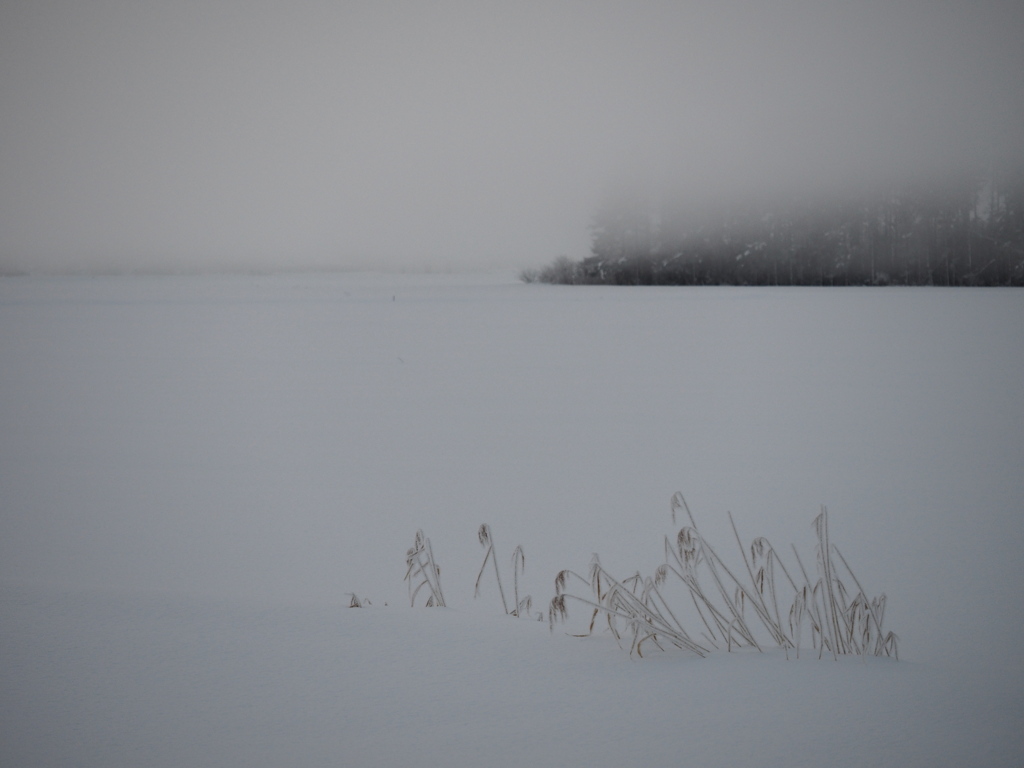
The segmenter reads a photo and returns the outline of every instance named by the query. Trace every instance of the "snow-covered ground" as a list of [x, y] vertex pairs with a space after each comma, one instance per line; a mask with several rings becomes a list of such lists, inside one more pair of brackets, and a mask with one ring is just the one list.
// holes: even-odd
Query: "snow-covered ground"
[[[0, 278], [0, 764], [16, 766], [345, 765], [535, 765], [1000, 766], [1024, 763], [1024, 299], [1014, 290], [557, 287], [519, 284], [513, 275], [333, 275]], [[506, 618], [492, 579], [474, 601], [473, 584], [483, 556], [476, 528], [490, 523], [508, 587], [512, 548], [526, 550], [525, 588], [543, 608], [560, 568], [584, 570], [594, 551], [615, 574], [650, 573], [660, 561], [672, 492], [683, 491], [705, 533], [726, 557], [734, 556], [727, 509], [744, 535], [813, 552], [812, 518], [828, 504], [832, 534], [869, 592], [888, 594], [887, 625], [900, 635], [900, 659], [787, 660], [779, 653], [717, 653], [703, 660], [675, 650], [632, 660], [606, 633], [580, 640], [542, 623]], [[419, 527], [432, 539], [449, 609], [408, 608], [404, 555]], [[347, 609], [349, 591], [373, 602], [366, 610]]]

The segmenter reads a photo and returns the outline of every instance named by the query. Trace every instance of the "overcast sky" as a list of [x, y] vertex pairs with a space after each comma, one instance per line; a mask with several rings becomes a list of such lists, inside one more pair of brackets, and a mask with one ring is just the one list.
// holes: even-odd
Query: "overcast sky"
[[889, 173], [942, 166], [1003, 163], [1024, 153], [1024, 3], [1014, 0], [677, 0], [673, 2], [405, 2], [334, 0], [0, 0], [0, 266], [8, 269], [368, 266], [449, 268], [540, 265], [563, 253], [578, 259], [589, 251], [589, 218], [601, 199], [621, 187], [670, 185], [695, 197], [757, 189], [831, 187]]

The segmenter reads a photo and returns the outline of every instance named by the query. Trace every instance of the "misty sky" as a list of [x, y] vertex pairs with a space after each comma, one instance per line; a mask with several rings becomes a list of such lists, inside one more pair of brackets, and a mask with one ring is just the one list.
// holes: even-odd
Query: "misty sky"
[[882, 176], [952, 166], [984, 166], [1024, 158], [1024, 4], [1016, 0], [761, 0], [679, 0], [675, 2], [403, 2], [335, 0], [0, 0], [0, 267], [7, 269], [314, 267], [448, 268], [539, 265], [562, 253], [578, 259], [588, 253], [590, 215], [603, 197], [620, 188], [670, 188], [694, 199], [747, 192], [837, 187]]

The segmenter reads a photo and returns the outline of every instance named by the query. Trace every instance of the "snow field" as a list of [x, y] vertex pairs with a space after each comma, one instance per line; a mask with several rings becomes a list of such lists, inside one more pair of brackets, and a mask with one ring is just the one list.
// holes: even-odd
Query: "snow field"
[[[16, 765], [344, 764], [393, 766], [431, 755], [451, 765], [582, 764], [723, 765], [754, 759], [765, 765], [1006, 765], [1024, 757], [1018, 725], [1024, 706], [1024, 602], [1018, 584], [1024, 561], [1024, 404], [1024, 305], [1011, 289], [652, 289], [526, 286], [507, 276], [340, 275], [0, 279], [0, 763]], [[475, 536], [480, 522], [491, 524], [507, 590], [512, 549], [522, 543], [527, 557], [523, 588], [544, 608], [562, 567], [584, 571], [593, 551], [613, 574], [650, 573], [661, 559], [661, 535], [672, 532], [668, 501], [675, 490], [684, 492], [705, 534], [725, 558], [736, 558], [725, 511], [732, 510], [744, 539], [766, 535], [779, 550], [813, 551], [812, 517], [828, 504], [832, 534], [870, 594], [888, 593], [887, 627], [899, 633], [901, 660], [786, 661], [778, 655], [720, 654], [701, 661], [678, 651], [632, 661], [607, 635], [581, 640], [503, 615], [492, 579], [474, 601], [472, 585], [484, 554]], [[407, 610], [403, 557], [418, 527], [432, 540], [450, 610]], [[372, 600], [373, 608], [349, 611], [347, 591]]]

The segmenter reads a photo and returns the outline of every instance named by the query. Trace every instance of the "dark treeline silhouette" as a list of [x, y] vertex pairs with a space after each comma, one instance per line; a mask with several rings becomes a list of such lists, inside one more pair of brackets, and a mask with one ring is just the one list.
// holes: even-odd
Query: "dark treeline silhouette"
[[577, 263], [563, 256], [543, 269], [524, 273], [523, 279], [554, 283], [646, 285], [871, 285], [1024, 286], [1024, 172], [998, 176], [994, 174], [887, 188], [884, 192], [865, 193], [801, 204], [754, 204], [729, 206], [701, 215], [692, 215], [664, 203], [653, 204], [637, 196], [605, 205], [594, 217], [592, 255]]

